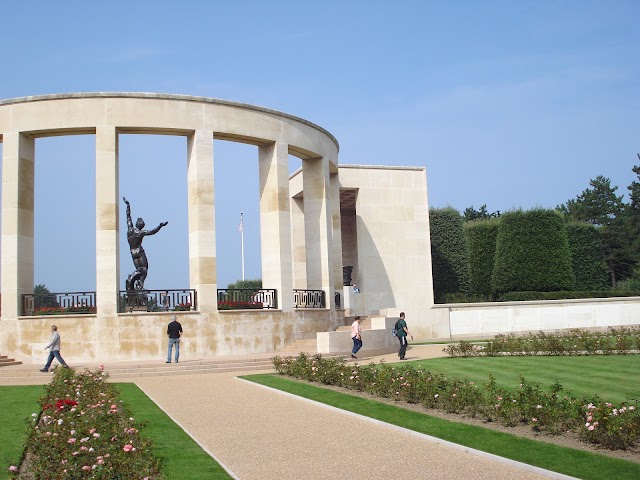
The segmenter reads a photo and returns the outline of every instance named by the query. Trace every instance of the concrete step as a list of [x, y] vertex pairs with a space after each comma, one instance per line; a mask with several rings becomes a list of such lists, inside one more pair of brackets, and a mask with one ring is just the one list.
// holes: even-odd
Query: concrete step
[[[367, 330], [371, 329], [371, 317], [361, 316], [360, 326], [362, 330]], [[348, 324], [336, 327], [336, 331], [350, 331], [351, 325], [355, 319], [355, 317], [348, 317], [344, 320], [348, 322]]]
[[8, 358], [8, 356], [4, 355], [0, 355], [0, 367], [5, 367], [15, 365], [19, 365], [23, 363], [21, 361], [17, 361], [14, 359]]
[[[160, 361], [156, 362], [128, 363], [113, 364], [104, 366], [104, 371], [109, 374], [110, 381], [129, 381], [136, 378], [151, 376], [186, 375], [242, 371], [273, 370], [272, 355], [262, 355], [254, 358], [249, 357], [241, 358], [242, 357], [223, 359], [186, 361], [168, 364]], [[50, 382], [51, 374], [40, 372], [41, 365], [24, 365], [20, 364], [0, 370], [0, 385], [10, 385], [43, 384]], [[99, 365], [88, 364], [84, 365], [71, 365], [76, 371], [93, 370], [99, 369]]]
[[317, 353], [317, 341], [315, 337], [311, 339], [302, 339], [295, 342], [287, 346], [287, 347], [278, 353], [281, 355], [286, 355], [297, 354], [301, 352], [308, 353]]

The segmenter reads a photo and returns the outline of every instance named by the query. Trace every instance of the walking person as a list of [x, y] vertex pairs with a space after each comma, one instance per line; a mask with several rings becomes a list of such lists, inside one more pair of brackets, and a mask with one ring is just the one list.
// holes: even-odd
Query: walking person
[[405, 313], [401, 311], [400, 315], [400, 319], [398, 321], [397, 336], [399, 340], [400, 344], [400, 349], [398, 353], [400, 360], [404, 360], [408, 344], [407, 340], [407, 336], [410, 336], [413, 341], [413, 336], [408, 329], [405, 319]]
[[360, 316], [356, 316], [354, 321], [351, 326], [351, 335], [353, 342], [353, 347], [351, 355], [352, 358], [356, 359], [356, 353], [359, 351], [363, 344], [361, 335]]
[[167, 333], [169, 335], [169, 339], [167, 359], [166, 363], [171, 363], [171, 359], [172, 349], [175, 345], [175, 363], [178, 363], [179, 359], [180, 338], [183, 332], [181, 324], [177, 320], [175, 315], [172, 316], [172, 321], [168, 324]]
[[44, 348], [45, 350], [50, 349], [49, 355], [46, 364], [43, 369], [39, 370], [42, 372], [48, 372], [49, 369], [54, 358], [64, 367], [69, 368], [68, 366], [60, 354], [60, 350], [61, 338], [56, 325], [52, 325], [51, 328], [52, 335], [49, 344]]

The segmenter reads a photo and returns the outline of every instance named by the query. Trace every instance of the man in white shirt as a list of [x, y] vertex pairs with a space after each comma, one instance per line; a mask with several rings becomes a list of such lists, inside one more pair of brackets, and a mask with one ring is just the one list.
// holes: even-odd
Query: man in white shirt
[[48, 372], [49, 369], [54, 358], [55, 357], [60, 364], [64, 367], [68, 368], [68, 366], [60, 354], [60, 347], [61, 339], [59, 334], [57, 331], [57, 326], [52, 324], [51, 329], [52, 334], [50, 342], [45, 348], [45, 350], [50, 348], [50, 351], [47, 362], [44, 368], [39, 371], [44, 372]]

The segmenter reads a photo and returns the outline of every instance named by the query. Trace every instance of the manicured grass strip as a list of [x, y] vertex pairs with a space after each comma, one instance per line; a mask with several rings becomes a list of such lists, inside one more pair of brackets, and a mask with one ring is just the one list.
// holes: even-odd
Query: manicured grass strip
[[0, 386], [0, 472], [6, 473], [10, 465], [18, 465], [20, 461], [28, 431], [27, 425], [32, 413], [39, 413], [40, 407], [38, 401], [45, 391], [44, 386]]
[[143, 436], [152, 440], [154, 444], [155, 455], [164, 463], [162, 471], [165, 478], [173, 480], [190, 480], [199, 478], [214, 479], [231, 479], [228, 473], [190, 437], [141, 390], [135, 384], [123, 383], [116, 384], [121, 394], [121, 398], [136, 420], [149, 422], [141, 432]]
[[608, 457], [592, 453], [519, 437], [505, 433], [470, 425], [448, 421], [391, 405], [323, 388], [276, 375], [260, 374], [244, 376], [244, 379], [345, 410], [455, 443], [560, 473], [589, 480], [608, 480], [614, 478], [621, 480], [637, 480], [640, 476], [640, 464]]
[[563, 385], [564, 391], [570, 391], [574, 397], [598, 395], [603, 400], [614, 402], [632, 401], [640, 398], [640, 382], [629, 381], [637, 377], [640, 366], [640, 355], [624, 355], [622, 356], [549, 356], [542, 357], [516, 356], [455, 358], [441, 358], [426, 360], [418, 360], [400, 364], [418, 366], [435, 373], [441, 373], [450, 377], [465, 378], [480, 383], [488, 382], [490, 373], [494, 376], [499, 387], [514, 389], [519, 385], [519, 375], [522, 374], [529, 383], [539, 383], [543, 389], [547, 389], [556, 381]]

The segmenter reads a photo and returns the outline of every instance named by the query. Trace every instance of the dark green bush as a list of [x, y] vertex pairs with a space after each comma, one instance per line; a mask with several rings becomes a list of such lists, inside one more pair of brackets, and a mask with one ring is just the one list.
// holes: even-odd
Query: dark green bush
[[496, 244], [499, 222], [499, 218], [491, 218], [493, 219], [477, 220], [465, 223], [464, 228], [466, 241], [468, 246], [469, 258], [470, 287], [469, 292], [473, 295], [480, 295], [489, 296], [492, 292], [491, 278], [494, 267]]
[[565, 223], [560, 213], [552, 210], [534, 209], [525, 212], [521, 210], [508, 212], [501, 216], [498, 230], [495, 265], [492, 280], [494, 294], [517, 291], [555, 291], [572, 289], [575, 282]]
[[468, 254], [463, 228], [463, 218], [457, 210], [449, 207], [441, 209], [430, 209], [430, 216], [431, 247], [434, 294], [437, 303], [443, 303], [445, 295], [450, 293], [467, 292], [469, 287]]
[[444, 303], [478, 303], [489, 302], [494, 301], [493, 297], [486, 295], [471, 294], [461, 293], [453, 293], [444, 295]]
[[543, 292], [526, 291], [518, 292], [510, 292], [502, 294], [497, 297], [497, 301], [501, 302], [516, 301], [556, 300], [565, 299], [611, 298], [620, 297], [627, 297], [640, 296], [640, 290], [633, 291], [629, 290], [592, 290], [588, 291], [565, 291]]
[[257, 279], [253, 280], [247, 279], [249, 280], [239, 280], [234, 283], [229, 284], [226, 289], [249, 289], [258, 290], [262, 289], [262, 279]]
[[571, 255], [573, 271], [576, 279], [575, 290], [603, 290], [607, 288], [608, 284], [608, 280], [607, 267], [602, 254], [602, 241], [600, 233], [597, 227], [588, 223], [576, 222], [567, 223], [567, 232]]

